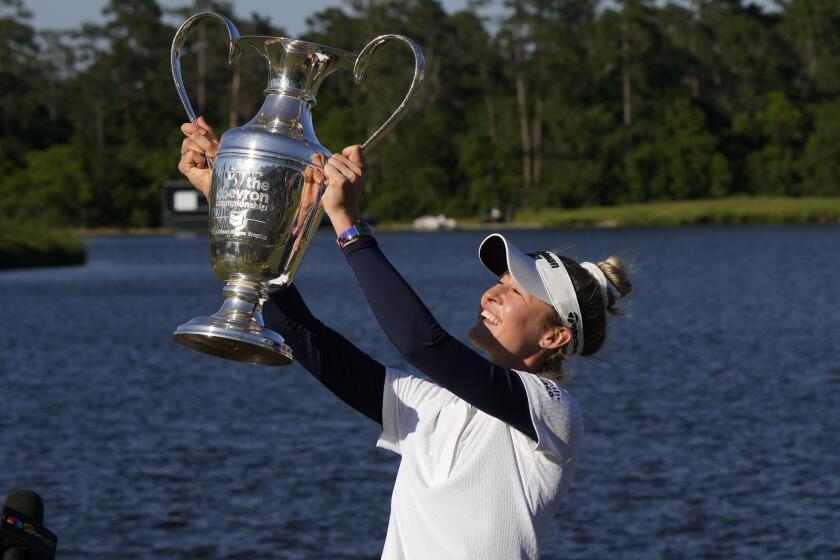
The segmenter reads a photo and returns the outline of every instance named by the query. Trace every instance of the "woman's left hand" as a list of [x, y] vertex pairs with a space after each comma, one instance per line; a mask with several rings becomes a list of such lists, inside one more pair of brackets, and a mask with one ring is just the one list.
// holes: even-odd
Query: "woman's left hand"
[[364, 183], [365, 169], [361, 147], [356, 145], [344, 148], [340, 155], [336, 154], [331, 157], [324, 168], [324, 173], [327, 187], [322, 199], [324, 209], [334, 227], [337, 236], [349, 228], [359, 217], [358, 205]]
[[203, 116], [199, 116], [195, 123], [184, 123], [181, 127], [182, 132], [187, 137], [183, 140], [181, 148], [182, 156], [177, 168], [190, 182], [193, 186], [209, 199], [212, 177], [211, 170], [207, 168], [205, 156], [215, 158], [219, 146], [219, 142], [210, 126], [204, 120]]

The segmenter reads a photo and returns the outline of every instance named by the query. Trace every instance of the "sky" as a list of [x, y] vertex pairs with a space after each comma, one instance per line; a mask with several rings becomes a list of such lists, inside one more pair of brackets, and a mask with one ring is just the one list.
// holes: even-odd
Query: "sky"
[[[284, 27], [291, 36], [302, 33], [306, 28], [305, 21], [308, 16], [327, 7], [346, 5], [340, 0], [234, 0], [234, 4], [237, 15], [246, 16], [254, 12], [269, 16], [273, 24]], [[61, 29], [77, 27], [85, 21], [99, 22], [103, 20], [101, 10], [107, 4], [107, 0], [23, 0], [25, 5], [33, 13], [32, 24], [38, 29], [49, 28]], [[457, 11], [467, 5], [467, 0], [443, 0], [442, 3], [447, 11]], [[162, 7], [178, 7], [189, 4], [189, 0], [157, 0]]]
[[[58, 29], [75, 28], [88, 21], [99, 23], [103, 20], [101, 10], [108, 0], [24, 0], [24, 4], [33, 14], [32, 24], [39, 29], [49, 28]], [[300, 35], [306, 28], [305, 20], [308, 16], [329, 6], [342, 6], [345, 2], [338, 0], [234, 0], [236, 13], [243, 16], [256, 12], [270, 17], [272, 23], [284, 27], [290, 36]], [[445, 9], [450, 12], [462, 9], [467, 5], [467, 0], [442, 0]], [[178, 7], [189, 3], [189, 0], [158, 0], [163, 7]], [[753, 0], [754, 3], [767, 7], [771, 4], [771, 0]]]

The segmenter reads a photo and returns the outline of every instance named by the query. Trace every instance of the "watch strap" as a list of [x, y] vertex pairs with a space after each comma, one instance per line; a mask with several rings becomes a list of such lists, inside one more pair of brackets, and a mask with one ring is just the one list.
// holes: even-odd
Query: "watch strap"
[[362, 237], [373, 237], [373, 233], [372, 229], [368, 223], [361, 220], [356, 220], [350, 227], [338, 236], [336, 242], [339, 248], [343, 248], [350, 243]]

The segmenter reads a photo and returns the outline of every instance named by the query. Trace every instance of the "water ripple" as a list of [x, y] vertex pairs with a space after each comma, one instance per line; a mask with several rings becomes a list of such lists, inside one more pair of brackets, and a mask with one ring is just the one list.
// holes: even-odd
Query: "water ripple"
[[[215, 311], [221, 301], [220, 287], [209, 272], [206, 241], [196, 238], [102, 239], [92, 240], [88, 265], [74, 268], [13, 271], [0, 274], [4, 326], [0, 339], [0, 445], [5, 450], [0, 490], [30, 486], [46, 498], [47, 525], [60, 536], [60, 558], [197, 558], [377, 559], [384, 539], [397, 458], [374, 447], [377, 427], [335, 399], [297, 366], [281, 369], [251, 367], [199, 355], [170, 342], [171, 329], [191, 317]], [[544, 558], [676, 559], [691, 558], [840, 558], [840, 477], [840, 400], [836, 334], [840, 283], [832, 282], [840, 265], [840, 227], [821, 227], [758, 227], [621, 231], [511, 232], [510, 237], [523, 248], [568, 247], [578, 258], [597, 259], [613, 253], [634, 256], [639, 267], [628, 320], [612, 322], [602, 360], [580, 360], [571, 388], [584, 410], [586, 436], [574, 488], [545, 539]], [[462, 337], [474, 319], [479, 295], [492, 281], [473, 256], [482, 233], [380, 235], [381, 244], [450, 332]], [[299, 286], [316, 314], [385, 363], [406, 367], [377, 325], [330, 235], [317, 235], [299, 276]]]

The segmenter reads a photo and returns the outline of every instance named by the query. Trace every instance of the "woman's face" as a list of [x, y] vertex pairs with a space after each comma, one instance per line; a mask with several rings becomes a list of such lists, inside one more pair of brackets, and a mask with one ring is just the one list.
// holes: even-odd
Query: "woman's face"
[[522, 363], [545, 350], [539, 345], [547, 333], [543, 329], [543, 317], [552, 308], [526, 291], [508, 274], [504, 274], [498, 283], [486, 291], [481, 298], [479, 314], [476, 324], [469, 330], [468, 337], [477, 347], [487, 352], [492, 362], [507, 367], [522, 367]]

